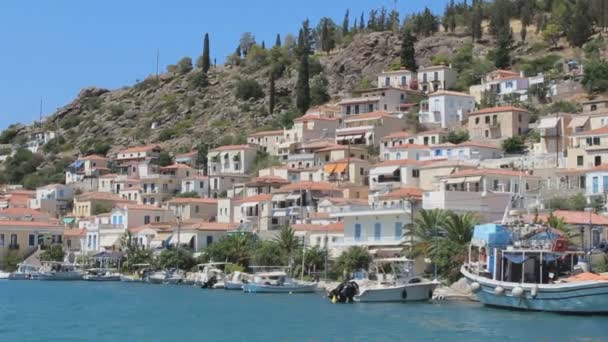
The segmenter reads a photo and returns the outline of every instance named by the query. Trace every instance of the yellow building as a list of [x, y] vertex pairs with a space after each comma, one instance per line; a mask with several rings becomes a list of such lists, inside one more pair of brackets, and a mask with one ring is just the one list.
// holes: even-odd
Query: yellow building
[[90, 192], [77, 196], [74, 200], [73, 211], [73, 215], [77, 217], [88, 217], [105, 212], [109, 212], [114, 204], [121, 203], [129, 203], [136, 204], [134, 202], [124, 199], [119, 196], [110, 193], [100, 192]]
[[7, 255], [12, 252], [16, 252], [21, 260], [37, 250], [39, 246], [47, 246], [53, 244], [61, 244], [63, 239], [63, 226], [55, 223], [30, 221], [4, 220], [0, 220], [0, 264], [4, 269]]

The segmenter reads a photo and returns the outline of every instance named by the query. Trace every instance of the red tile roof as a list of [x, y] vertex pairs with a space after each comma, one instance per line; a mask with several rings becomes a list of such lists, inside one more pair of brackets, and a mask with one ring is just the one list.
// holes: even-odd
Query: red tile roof
[[[592, 225], [599, 225], [608, 226], [608, 217], [594, 213], [583, 211], [577, 211], [557, 210], [553, 212], [554, 216], [564, 219], [565, 223], [572, 225], [589, 225], [590, 221]], [[539, 219], [546, 221], [549, 215], [550, 214], [540, 214]]]
[[169, 209], [162, 208], [152, 205], [147, 205], [131, 203], [126, 203], [128, 204], [123, 204], [115, 205], [115, 207], [121, 208], [125, 208], [129, 210], [140, 210], [159, 211], [166, 211]]
[[340, 197], [328, 197], [323, 199], [329, 201], [333, 204], [338, 205], [349, 205], [349, 204], [366, 206], [369, 204], [367, 199], [352, 199]]
[[29, 208], [6, 208], [8, 209], [0, 210], [0, 216], [6, 215], [13, 216], [26, 216], [39, 217], [41, 216], [43, 217], [50, 216], [46, 214], [41, 212], [41, 211]]
[[587, 170], [578, 169], [580, 170], [574, 169], [573, 172], [578, 171], [581, 173], [587, 172], [602, 171], [608, 171], [608, 164], [602, 164]]
[[263, 185], [284, 184], [288, 184], [291, 182], [281, 177], [275, 176], [260, 176], [262, 177], [257, 177], [246, 183], [247, 186]]
[[405, 131], [401, 131], [399, 132], [395, 132], [385, 136], [380, 139], [382, 140], [398, 138], [402, 138], [413, 137], [417, 135], [414, 133], [409, 132]]
[[418, 144], [399, 144], [399, 145], [388, 147], [388, 149], [409, 149], [407, 148], [416, 149], [430, 149], [430, 146]]
[[496, 106], [498, 107], [487, 108], [479, 110], [478, 111], [469, 113], [468, 116], [469, 116], [492, 113], [507, 112], [527, 112], [529, 111], [525, 109], [512, 106]]
[[297, 182], [286, 185], [277, 190], [277, 192], [288, 192], [300, 190], [315, 191], [340, 191], [340, 189], [333, 184], [328, 182], [301, 181], [302, 182]]
[[196, 222], [192, 221], [193, 222], [184, 222], [182, 226], [183, 229], [193, 229], [203, 231], [229, 231], [238, 228], [239, 224], [235, 223], [228, 223], [210, 222], [200, 221]]
[[257, 194], [259, 195], [255, 195], [235, 200], [235, 203], [239, 203], [254, 202], [264, 202], [271, 201], [272, 199], [272, 195], [270, 194]]
[[72, 229], [64, 229], [64, 231], [63, 233], [64, 237], [76, 237], [83, 236], [86, 234], [87, 230], [84, 228], [76, 228]]
[[371, 112], [360, 114], [348, 116], [344, 117], [343, 120], [345, 122], [357, 120], [374, 119], [378, 119], [391, 117], [392, 118], [396, 118], [396, 117], [387, 112], [381, 111], [374, 111], [376, 112]]
[[448, 178], [472, 176], [497, 175], [518, 177], [520, 176], [529, 177], [537, 177], [522, 171], [514, 170], [502, 169], [498, 169], [478, 168], [480, 169], [475, 169], [461, 170], [454, 173], [448, 176]]
[[58, 224], [47, 222], [32, 221], [12, 220], [0, 220], [0, 226], [5, 227], [23, 227], [46, 228], [50, 228], [50, 229], [54, 228], [59, 229], [63, 228], [63, 226]]
[[[324, 148], [317, 150], [317, 152], [327, 152], [344, 150], [348, 150], [349, 148], [347, 145], [343, 145], [335, 144], [335, 145]], [[366, 149], [354, 146], [350, 146], [350, 151], [366, 151]]]
[[602, 127], [586, 131], [575, 133], [573, 135], [581, 136], [585, 135], [600, 134], [608, 134], [608, 126], [604, 126]]
[[96, 200], [100, 200], [111, 201], [119, 203], [135, 203], [135, 202], [127, 200], [119, 196], [106, 192], [88, 192], [80, 195], [76, 196], [76, 200], [79, 201]]
[[334, 121], [337, 119], [333, 118], [329, 118], [321, 116], [317, 114], [306, 114], [302, 116], [295, 119], [294, 118], [294, 122], [309, 121]]
[[128, 148], [118, 152], [118, 154], [137, 153], [142, 152], [146, 152], [154, 149], [158, 149], [161, 147], [158, 145], [147, 145], [143, 146], [139, 146]]
[[105, 157], [100, 155], [90, 155], [83, 157], [82, 160], [101, 160], [106, 161], [108, 158]]
[[420, 188], [410, 187], [403, 187], [405, 188], [400, 188], [392, 191], [379, 197], [382, 199], [396, 199], [413, 198], [422, 200], [423, 192]]
[[160, 168], [161, 171], [170, 170], [175, 170], [179, 169], [192, 170], [192, 167], [189, 166], [184, 164], [174, 164], [170, 165], [163, 167]]
[[187, 204], [191, 203], [208, 204], [217, 204], [219, 200], [212, 198], [173, 198], [166, 203], [171, 204]]
[[335, 223], [331, 223], [326, 225], [316, 224], [292, 224], [291, 227], [296, 231], [322, 232], [344, 232], [344, 222], [337, 222]]

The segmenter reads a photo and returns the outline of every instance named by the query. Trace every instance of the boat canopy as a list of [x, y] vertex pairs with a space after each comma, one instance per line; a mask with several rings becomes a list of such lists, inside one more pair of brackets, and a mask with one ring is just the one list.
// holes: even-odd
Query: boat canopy
[[489, 223], [491, 224], [483, 224], [474, 226], [474, 231], [471, 243], [476, 246], [480, 247], [485, 246], [492, 248], [496, 248], [505, 247], [512, 243], [512, 236], [511, 234], [504, 225]]
[[[513, 263], [520, 264], [524, 263], [528, 260], [535, 255], [539, 254], [540, 252], [536, 253], [532, 252], [519, 251], [516, 250], [512, 251], [503, 251], [503, 257]], [[564, 254], [556, 253], [542, 253], [542, 258], [543, 262], [551, 262], [561, 258]]]

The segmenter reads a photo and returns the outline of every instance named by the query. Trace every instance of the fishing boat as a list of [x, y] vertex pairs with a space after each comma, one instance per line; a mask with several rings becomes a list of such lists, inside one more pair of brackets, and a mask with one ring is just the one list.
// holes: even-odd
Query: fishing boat
[[8, 278], [10, 280], [28, 280], [37, 278], [38, 274], [39, 267], [38, 267], [24, 263], [19, 263], [17, 270], [11, 273]]
[[116, 272], [113, 269], [97, 268], [87, 270], [87, 274], [83, 275], [83, 280], [90, 281], [121, 281], [121, 274]]
[[422, 301], [430, 300], [436, 287], [438, 286], [439, 282], [435, 280], [430, 280], [422, 277], [416, 274], [413, 260], [405, 258], [386, 258], [373, 260], [371, 275], [366, 279], [354, 279], [359, 288], [359, 293], [355, 295], [354, 300], [360, 302], [399, 302]]
[[568, 241], [556, 230], [544, 227], [522, 234], [504, 225], [485, 224], [476, 226], [466, 262], [461, 268], [461, 272], [467, 280], [474, 294], [485, 305], [504, 308], [525, 310], [558, 312], [575, 314], [608, 313], [608, 277], [588, 272], [588, 265], [582, 261], [585, 252], [568, 250]]
[[150, 270], [150, 264], [134, 264], [132, 267], [137, 271], [131, 275], [122, 274], [120, 277], [121, 282], [137, 283], [146, 282], [149, 276]]
[[235, 271], [224, 278], [224, 289], [229, 290], [243, 290], [243, 285], [253, 280], [253, 275], [239, 271]]
[[211, 262], [197, 265], [198, 270], [196, 279], [196, 284], [203, 288], [212, 289], [220, 289], [224, 288], [224, 279], [225, 275], [224, 270], [226, 266], [232, 264], [225, 262]]
[[83, 273], [81, 270], [77, 269], [75, 265], [66, 263], [56, 262], [46, 262], [40, 269], [37, 279], [42, 280], [83, 280]]
[[263, 272], [257, 273], [253, 276], [253, 280], [243, 285], [243, 291], [247, 293], [312, 293], [316, 291], [317, 287], [317, 282], [310, 282], [298, 281], [288, 277], [286, 273], [282, 271], [275, 271], [273, 272]]

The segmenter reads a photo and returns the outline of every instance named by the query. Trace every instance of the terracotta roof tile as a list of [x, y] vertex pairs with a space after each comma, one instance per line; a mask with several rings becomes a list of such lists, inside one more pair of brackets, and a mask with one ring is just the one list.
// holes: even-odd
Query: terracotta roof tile
[[171, 204], [187, 204], [191, 203], [208, 204], [216, 204], [217, 206], [218, 201], [217, 199], [209, 198], [173, 198], [166, 203]]
[[271, 131], [260, 131], [249, 135], [249, 137], [269, 136], [283, 135], [283, 130], [273, 130]]
[[[585, 211], [577, 211], [557, 210], [553, 212], [554, 216], [565, 219], [564, 220], [567, 224], [576, 225], [588, 225], [591, 218], [591, 225], [599, 225], [608, 226], [608, 217], [594, 213], [590, 213]], [[545, 221], [550, 214], [541, 214], [538, 218]]]
[[63, 233], [64, 237], [76, 237], [83, 236], [86, 234], [87, 230], [84, 228], [76, 228], [72, 229], [64, 229], [64, 231]]
[[480, 168], [476, 169], [461, 170], [456, 172], [448, 176], [448, 178], [472, 176], [497, 175], [508, 176], [520, 177], [518, 176], [531, 177], [537, 177], [522, 171], [503, 169], [497, 169]]
[[333, 184], [328, 182], [301, 181], [302, 182], [297, 182], [286, 185], [277, 190], [277, 192], [287, 192], [300, 190], [315, 191], [340, 191], [340, 189]]
[[272, 199], [272, 195], [270, 194], [257, 194], [259, 195], [255, 195], [235, 200], [235, 203], [239, 203], [254, 202], [264, 202], [271, 201]]
[[396, 118], [396, 116], [394, 116], [387, 112], [381, 111], [376, 111], [374, 112], [370, 112], [366, 113], [347, 116], [343, 118], [344, 123], [345, 122], [359, 120], [371, 119], [392, 118]]
[[163, 167], [160, 168], [161, 171], [168, 170], [175, 170], [179, 169], [192, 170], [192, 167], [189, 166], [184, 164], [174, 164], [170, 165]]
[[430, 146], [418, 144], [401, 144], [399, 145], [388, 147], [388, 149], [412, 149], [430, 149]]
[[469, 113], [468, 116], [469, 116], [492, 113], [505, 112], [527, 112], [529, 111], [525, 109], [512, 106], [496, 106], [498, 107], [487, 108], [479, 110], [478, 111]]
[[241, 144], [243, 145], [227, 145], [218, 147], [211, 150], [210, 151], [210, 152], [227, 151], [236, 150], [251, 149], [255, 149], [255, 147], [250, 146], [246, 144]]
[[106, 192], [89, 192], [76, 196], [76, 201], [97, 200], [102, 200], [115, 202], [120, 203], [135, 203], [135, 202], [127, 200], [119, 196]]
[[154, 149], [158, 149], [161, 147], [158, 145], [146, 145], [142, 146], [139, 146], [128, 148], [118, 152], [118, 154], [137, 153], [142, 152], [146, 152]]
[[423, 192], [420, 188], [410, 187], [403, 187], [405, 188], [400, 188], [380, 196], [380, 199], [396, 199], [413, 198], [422, 200]]
[[604, 126], [602, 127], [586, 131], [575, 133], [572, 135], [580, 136], [596, 134], [608, 134], [608, 126]]
[[344, 232], [344, 222], [337, 222], [335, 223], [331, 223], [326, 225], [316, 224], [292, 224], [291, 227], [296, 231], [322, 232]]

